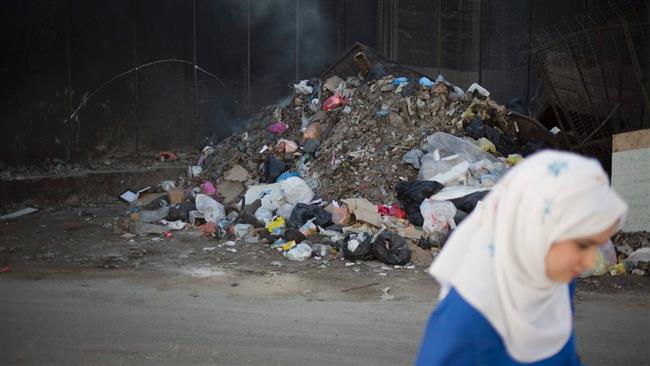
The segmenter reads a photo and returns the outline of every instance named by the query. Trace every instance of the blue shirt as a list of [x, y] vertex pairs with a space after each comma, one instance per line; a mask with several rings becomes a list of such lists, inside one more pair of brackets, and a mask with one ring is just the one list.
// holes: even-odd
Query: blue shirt
[[[546, 359], [531, 363], [521, 363], [514, 360], [507, 352], [502, 339], [486, 318], [460, 296], [456, 290], [452, 288], [448, 294], [438, 305], [432, 314], [426, 328], [421, 347], [416, 363], [417, 366], [448, 365], [526, 365], [545, 366], [566, 365], [577, 366], [582, 365], [576, 353], [575, 334], [572, 335], [564, 347], [556, 354]], [[571, 294], [573, 294], [574, 282], [570, 287]]]

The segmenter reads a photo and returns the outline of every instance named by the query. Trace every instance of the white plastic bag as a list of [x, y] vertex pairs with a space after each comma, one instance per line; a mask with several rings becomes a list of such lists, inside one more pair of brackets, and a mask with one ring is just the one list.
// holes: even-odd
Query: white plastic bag
[[438, 149], [445, 156], [456, 154], [460, 155], [465, 160], [472, 163], [485, 159], [494, 162], [500, 162], [497, 158], [492, 155], [481, 150], [480, 147], [471, 142], [453, 135], [442, 132], [437, 132], [427, 137], [427, 149], [429, 152], [433, 152]]
[[206, 222], [210, 222], [217, 223], [221, 220], [225, 218], [225, 209], [223, 205], [215, 200], [209, 196], [202, 194], [197, 194], [195, 202], [197, 210], [203, 214]]
[[290, 217], [292, 212], [295, 206], [291, 204], [287, 203], [284, 203], [277, 211], [277, 215], [283, 217], [287, 221]]
[[457, 210], [453, 203], [446, 201], [438, 201], [430, 199], [425, 199], [420, 206], [420, 210], [424, 220], [423, 228], [426, 232], [431, 233], [441, 232], [445, 233], [450, 229], [454, 229], [456, 225], [455, 226], [454, 218], [457, 212]]
[[259, 207], [255, 212], [254, 215], [258, 220], [263, 222], [267, 224], [272, 221], [274, 216], [272, 211], [262, 206], [263, 207]]
[[280, 182], [281, 189], [285, 200], [290, 204], [295, 205], [298, 203], [308, 203], [312, 201], [314, 197], [314, 193], [307, 183], [302, 179], [298, 177], [291, 177], [287, 179]]
[[249, 187], [244, 197], [247, 206], [249, 205], [258, 199], [261, 199], [261, 205], [266, 209], [272, 211], [276, 210], [285, 203], [280, 184], [275, 182], [274, 184], [258, 185]]
[[468, 171], [469, 163], [466, 161], [464, 161], [455, 165], [448, 171], [434, 176], [428, 179], [434, 181], [438, 182], [446, 186], [467, 185], [468, 179]]
[[297, 261], [303, 261], [309, 258], [312, 254], [312, 250], [310, 246], [304, 243], [300, 243], [287, 252], [285, 253], [285, 257], [290, 260]]

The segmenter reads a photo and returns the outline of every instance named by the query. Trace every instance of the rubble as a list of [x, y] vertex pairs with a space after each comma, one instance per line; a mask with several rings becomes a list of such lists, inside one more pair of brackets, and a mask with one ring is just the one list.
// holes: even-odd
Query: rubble
[[189, 165], [187, 177], [149, 202], [141, 201], [141, 195], [154, 195], [158, 192], [133, 193], [138, 196], [129, 207], [138, 233], [156, 233], [173, 228], [157, 224], [181, 220], [189, 225], [173, 224], [176, 230], [198, 229], [208, 237], [229, 238], [271, 247], [290, 260], [302, 261], [312, 257], [327, 260], [338, 258], [354, 261], [377, 259], [386, 264], [409, 268], [428, 264], [459, 221], [469, 214], [510, 166], [524, 158], [519, 154], [530, 141], [521, 136], [518, 125], [505, 108], [489, 98], [489, 91], [475, 83], [466, 92], [439, 76], [435, 81], [392, 62], [380, 62], [371, 53], [355, 52], [352, 59], [358, 72], [336, 75], [336, 66], [320, 79], [303, 80], [294, 84], [293, 95], [287, 103], [262, 109], [243, 130], [216, 144], [205, 146], [195, 162]]

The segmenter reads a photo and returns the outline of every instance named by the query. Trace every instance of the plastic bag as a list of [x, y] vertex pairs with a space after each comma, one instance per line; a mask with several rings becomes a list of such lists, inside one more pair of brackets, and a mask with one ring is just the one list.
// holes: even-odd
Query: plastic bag
[[147, 223], [154, 223], [166, 218], [170, 210], [170, 206], [165, 206], [161, 207], [156, 210], [146, 210], [140, 211], [139, 216], [140, 216], [139, 221]]
[[288, 130], [289, 126], [286, 124], [280, 121], [274, 123], [269, 125], [267, 128], [268, 132], [278, 135], [282, 134], [283, 133]]
[[428, 151], [433, 152], [437, 149], [446, 153], [445, 156], [450, 155], [457, 154], [470, 163], [485, 159], [495, 162], [499, 161], [498, 159], [490, 154], [483, 151], [476, 145], [471, 142], [447, 133], [441, 132], [437, 132], [427, 137]]
[[299, 177], [300, 179], [300, 175], [298, 172], [288, 171], [283, 173], [276, 179], [276, 182], [279, 182], [278, 183], [291, 177]]
[[284, 172], [288, 169], [285, 163], [271, 156], [270, 156], [265, 160], [264, 167], [264, 177], [266, 183], [271, 183], [275, 182], [278, 177]]
[[423, 156], [423, 152], [419, 149], [413, 149], [408, 152], [402, 157], [402, 161], [412, 165], [417, 169], [421, 169], [420, 168], [421, 165], [420, 160]]
[[302, 179], [298, 177], [290, 177], [279, 183], [285, 200], [291, 204], [303, 203], [307, 203], [312, 201], [314, 197], [314, 193], [307, 183]]
[[195, 202], [197, 210], [203, 214], [206, 222], [216, 223], [226, 217], [225, 213], [225, 209], [223, 205], [212, 198], [204, 194], [197, 194]]
[[305, 130], [303, 134], [303, 138], [304, 140], [313, 139], [319, 139], [322, 131], [322, 125], [318, 122], [314, 122]]
[[422, 156], [420, 170], [418, 176], [418, 180], [433, 180], [432, 178], [437, 175], [445, 173], [452, 169], [453, 166], [464, 161], [460, 156], [456, 154], [442, 158], [440, 158], [439, 153], [433, 152], [435, 153], [429, 153]]
[[410, 262], [411, 256], [411, 251], [405, 239], [399, 235], [394, 233], [384, 231], [378, 236], [372, 244], [372, 250], [375, 257], [383, 263], [391, 265], [404, 265]]
[[276, 212], [278, 216], [281, 216], [287, 220], [289, 219], [293, 210], [295, 206], [287, 203], [285, 203], [277, 209], [277, 212]]
[[267, 225], [267, 230], [272, 234], [277, 235], [281, 235], [283, 234], [286, 227], [286, 225], [285, 221], [283, 217], [279, 216], [280, 217], [277, 217]]
[[310, 220], [301, 226], [299, 230], [301, 234], [305, 236], [306, 238], [314, 234], [318, 233], [318, 228], [313, 222], [313, 220]]
[[346, 103], [346, 99], [341, 96], [342, 95], [336, 94], [328, 98], [323, 102], [322, 109], [325, 111], [329, 111], [345, 104]]
[[273, 218], [273, 212], [270, 210], [264, 207], [260, 207], [255, 211], [254, 215], [256, 219], [263, 223], [267, 223], [274, 219]]
[[455, 224], [454, 219], [457, 210], [453, 203], [446, 201], [438, 201], [430, 199], [425, 199], [420, 206], [421, 213], [424, 219], [424, 222], [423, 226], [424, 230], [430, 233], [439, 232], [445, 233], [450, 229], [454, 229], [456, 225]]
[[447, 186], [463, 185], [467, 185], [468, 179], [468, 172], [469, 164], [466, 160], [455, 165], [448, 171], [434, 176], [427, 179], [429, 180], [438, 182]]
[[304, 243], [300, 243], [285, 253], [285, 257], [290, 260], [295, 261], [303, 261], [311, 257], [312, 252], [312, 248], [308, 245]]
[[318, 139], [307, 139], [303, 145], [303, 151], [306, 153], [310, 154], [314, 154], [318, 149], [321, 143], [322, 142]]
[[364, 232], [358, 233], [351, 233], [346, 236], [341, 245], [345, 259], [352, 261], [361, 260], [367, 260], [375, 258], [372, 252], [371, 238], [368, 234]]
[[334, 203], [326, 208], [327, 211], [331, 213], [332, 217], [332, 221], [335, 225], [339, 225], [346, 226], [350, 223], [350, 213], [348, 208], [346, 204], [340, 205], [334, 202]]
[[292, 212], [289, 220], [289, 224], [294, 227], [298, 228], [311, 219], [315, 217], [314, 223], [319, 226], [324, 227], [328, 226], [332, 221], [332, 215], [318, 206], [309, 205], [301, 203], [298, 203], [295, 207]]
[[420, 206], [423, 201], [439, 191], [444, 187], [442, 184], [432, 181], [418, 181], [414, 182], [399, 182], [396, 186], [397, 199], [399, 200], [402, 207], [406, 212], [410, 223], [416, 226], [422, 226], [424, 220], [420, 210]]
[[284, 139], [280, 139], [277, 144], [276, 146], [276, 150], [281, 153], [291, 153], [295, 152], [298, 148], [298, 147], [297, 143], [291, 140]]
[[215, 197], [218, 193], [217, 189], [212, 182], [209, 181], [205, 181], [200, 187], [201, 188], [201, 192], [209, 196]]
[[607, 273], [609, 268], [617, 263], [616, 251], [613, 244], [610, 239], [609, 241], [600, 247], [598, 249], [595, 262], [593, 268], [582, 273], [581, 276], [583, 278], [593, 276], [601, 276]]
[[468, 214], [472, 212], [476, 206], [478, 202], [482, 200], [490, 191], [478, 191], [462, 197], [456, 198], [450, 200], [457, 209], [462, 211]]

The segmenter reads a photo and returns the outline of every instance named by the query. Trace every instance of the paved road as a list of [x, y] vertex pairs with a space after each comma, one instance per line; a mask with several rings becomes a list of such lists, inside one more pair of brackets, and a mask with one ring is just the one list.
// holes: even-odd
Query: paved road
[[[154, 276], [144, 281], [122, 276], [85, 278], [55, 277], [28, 279], [11, 273], [0, 276], [0, 365], [311, 365], [411, 365], [418, 346], [423, 325], [432, 306], [429, 302], [406, 298], [383, 302], [376, 298], [354, 301], [305, 296], [258, 296], [232, 293], [221, 285], [195, 285], [185, 282], [170, 285], [168, 280]], [[642, 300], [619, 300], [611, 296], [586, 298], [578, 304], [577, 331], [582, 356], [590, 365], [650, 365], [650, 306]]]

